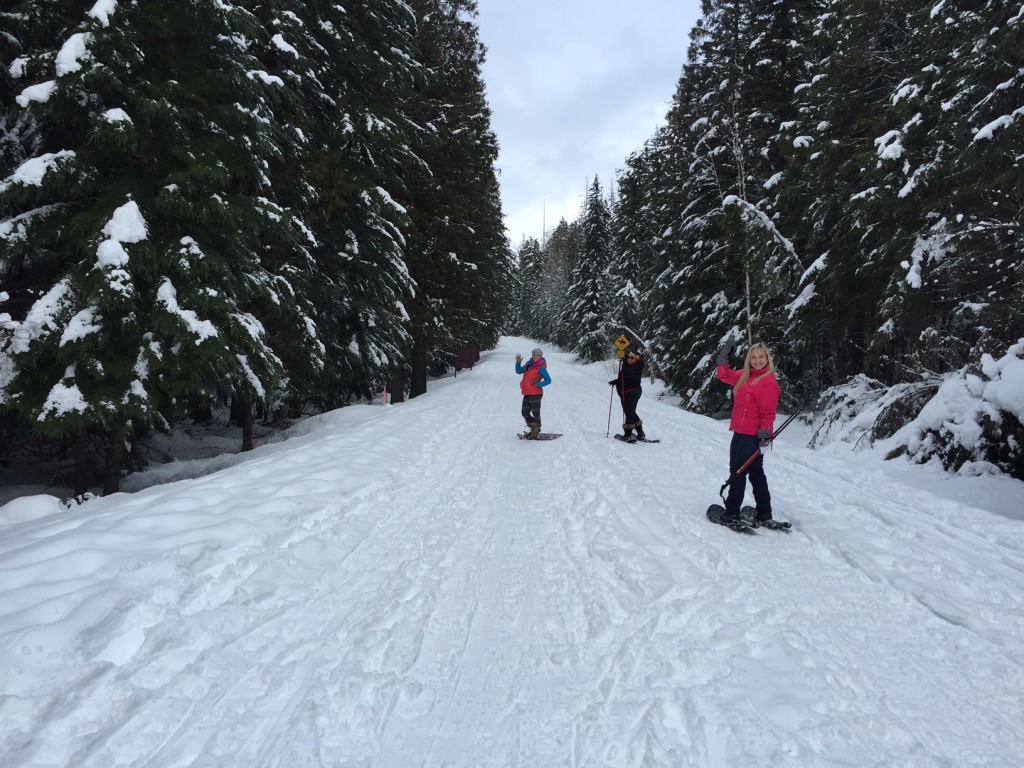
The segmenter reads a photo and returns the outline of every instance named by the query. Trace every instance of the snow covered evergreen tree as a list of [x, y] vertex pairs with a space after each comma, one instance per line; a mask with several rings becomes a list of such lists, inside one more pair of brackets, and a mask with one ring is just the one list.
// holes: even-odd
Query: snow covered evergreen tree
[[663, 188], [668, 180], [665, 165], [667, 154], [665, 128], [660, 128], [645, 146], [626, 159], [626, 168], [619, 176], [619, 196], [612, 220], [613, 257], [610, 271], [614, 294], [610, 312], [613, 323], [628, 329], [645, 339], [650, 331], [653, 300], [662, 275], [668, 265], [662, 242], [664, 236], [671, 233], [672, 228]]
[[570, 307], [568, 296], [574, 265], [581, 249], [581, 227], [579, 221], [567, 222], [562, 218], [544, 242], [544, 253], [545, 273], [543, 282], [539, 287], [536, 299], [545, 319], [545, 329], [543, 339], [552, 341], [559, 346], [569, 350], [575, 348], [578, 328], [571, 320]]
[[[16, 61], [20, 90], [14, 119], [32, 122], [37, 137], [26, 150], [26, 159], [0, 182], [0, 195], [13, 216], [4, 225], [5, 239], [16, 247], [5, 267], [9, 274], [44, 259], [52, 266], [50, 282], [31, 285], [38, 297], [23, 317], [13, 318], [4, 349], [13, 371], [2, 387], [4, 401], [17, 407], [47, 435], [83, 437], [88, 429], [102, 429], [109, 437], [105, 491], [116, 489], [125, 437], [134, 429], [157, 425], [173, 415], [181, 397], [210, 400], [227, 395], [249, 402], [274, 397], [285, 375], [256, 312], [281, 300], [275, 278], [259, 261], [262, 238], [279, 224], [264, 167], [266, 157], [279, 152], [278, 137], [264, 129], [276, 83], [237, 45], [238, 35], [256, 33], [247, 14], [211, 1], [190, 6], [188, 15], [160, 5], [96, 5], [84, 15], [72, 8], [66, 37], [41, 43]], [[27, 12], [20, 23], [33, 27], [37, 17]]]
[[769, 188], [781, 168], [781, 159], [773, 149], [779, 123], [788, 117], [790, 93], [805, 61], [794, 53], [794, 40], [806, 3], [755, 3], [742, 0], [706, 0], [702, 17], [692, 32], [690, 50], [668, 118], [659, 199], [663, 201], [669, 224], [662, 234], [661, 248], [666, 268], [648, 302], [652, 305], [651, 334], [666, 358], [665, 371], [690, 406], [703, 411], [713, 410], [722, 397], [720, 387], [705, 393], [712, 376], [708, 365], [721, 341], [730, 334], [763, 339], [772, 344], [781, 336], [780, 299], [803, 270], [791, 242], [776, 226]]
[[900, 237], [889, 240], [891, 270], [875, 346], [902, 341], [908, 358], [929, 371], [944, 373], [978, 361], [983, 353], [999, 353], [1024, 334], [1024, 247], [1019, 231], [1024, 210], [1024, 105], [1024, 55], [1019, 48], [1024, 41], [1022, 14], [999, 2], [981, 3], [945, 3], [916, 11], [909, 26], [917, 32], [906, 79], [897, 85], [890, 97], [890, 129], [875, 140], [879, 152], [878, 175], [884, 175], [885, 208], [905, 212], [899, 219]]
[[412, 134], [415, 151], [423, 163], [404, 176], [409, 185], [407, 201], [413, 224], [406, 250], [406, 260], [417, 289], [409, 306], [412, 338], [410, 395], [414, 397], [426, 391], [428, 359], [457, 345], [493, 346], [507, 317], [509, 302], [495, 298], [509, 294], [512, 269], [511, 254], [504, 231], [496, 171], [497, 141], [490, 127], [490, 114], [480, 70], [486, 53], [477, 36], [475, 0], [416, 0], [412, 3], [418, 22], [417, 46], [429, 74], [408, 96], [405, 108], [416, 127]]
[[546, 276], [545, 255], [540, 243], [535, 238], [525, 238], [518, 249], [519, 281], [521, 285], [518, 310], [520, 333], [531, 338], [544, 339], [548, 338], [550, 324], [539, 298], [542, 294]]
[[817, 20], [815, 40], [820, 47], [820, 58], [797, 91], [798, 117], [784, 127], [788, 169], [778, 191], [785, 227], [800, 243], [805, 269], [786, 307], [792, 322], [789, 332], [791, 354], [806, 372], [801, 382], [811, 388], [826, 386], [872, 364], [877, 372], [879, 357], [889, 360], [887, 378], [894, 380], [893, 360], [906, 351], [906, 344], [880, 349], [875, 334], [885, 324], [879, 309], [894, 253], [906, 250], [907, 234], [921, 214], [897, 197], [898, 186], [880, 170], [880, 155], [887, 151], [875, 141], [890, 132], [892, 111], [889, 101], [900, 81], [915, 67], [914, 26], [906, 22], [914, 4], [836, 1], [828, 4]]
[[595, 177], [589, 189], [580, 223], [580, 248], [573, 263], [563, 322], [576, 340], [574, 348], [580, 358], [591, 363], [608, 358], [614, 336], [609, 320], [611, 297], [611, 284], [609, 274], [611, 263], [611, 213], [603, 195], [599, 180]]
[[416, 19], [408, 5], [394, 0], [376, 0], [353, 5], [290, 3], [275, 12], [272, 6], [259, 6], [258, 11], [276, 13], [266, 21], [278, 72], [298, 98], [280, 106], [280, 114], [294, 153], [273, 167], [275, 185], [303, 235], [301, 249], [289, 255], [290, 264], [307, 289], [308, 325], [315, 332], [325, 364], [312, 392], [302, 393], [329, 408], [360, 396], [367, 397], [389, 383], [394, 369], [403, 364], [409, 343], [407, 303], [415, 291], [405, 258], [411, 221], [404, 203], [409, 195], [404, 177], [423, 164], [411, 146], [412, 127], [402, 105], [403, 95], [423, 81], [425, 73], [416, 53]]

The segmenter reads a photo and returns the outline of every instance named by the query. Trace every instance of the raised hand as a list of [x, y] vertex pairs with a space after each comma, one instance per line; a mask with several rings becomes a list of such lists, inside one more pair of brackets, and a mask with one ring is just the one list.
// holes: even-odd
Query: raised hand
[[716, 362], [717, 365], [729, 365], [729, 357], [735, 348], [736, 346], [736, 341], [731, 337], [729, 337], [720, 350]]

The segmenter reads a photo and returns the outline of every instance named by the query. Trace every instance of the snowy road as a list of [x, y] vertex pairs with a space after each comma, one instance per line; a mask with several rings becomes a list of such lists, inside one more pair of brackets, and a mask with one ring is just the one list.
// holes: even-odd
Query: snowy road
[[967, 506], [833, 456], [812, 452], [785, 432], [765, 461], [779, 516], [793, 520], [794, 532], [740, 536], [703, 519], [726, 474], [727, 426], [644, 396], [638, 410], [658, 444], [626, 445], [605, 437], [612, 365], [579, 366], [567, 354], [547, 353], [553, 382], [543, 401], [544, 430], [566, 433], [560, 440], [537, 444], [513, 438], [522, 425], [513, 356], [534, 343], [507, 338], [472, 371], [432, 385], [429, 395], [394, 407], [356, 406], [314, 419], [289, 441], [259, 448], [238, 465], [211, 475], [93, 501], [71, 510], [0, 527], [0, 766], [14, 767], [279, 768], [554, 768], [704, 766], [979, 766], [1016, 768], [1024, 759], [1024, 523]]

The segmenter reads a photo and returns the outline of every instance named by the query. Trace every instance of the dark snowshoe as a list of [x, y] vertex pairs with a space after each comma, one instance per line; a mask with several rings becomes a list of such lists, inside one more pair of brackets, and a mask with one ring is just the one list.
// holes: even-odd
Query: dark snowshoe
[[641, 438], [630, 436], [629, 438], [617, 433], [612, 436], [617, 440], [628, 443], [636, 443], [640, 442], [645, 443], [660, 443], [660, 439]]
[[535, 436], [532, 436], [530, 432], [517, 434], [517, 438], [525, 440], [531, 440], [544, 441], [553, 440], [561, 437], [563, 433], [539, 433]]
[[756, 520], [756, 508], [749, 506], [745, 506], [741, 508], [741, 516], [744, 522], [751, 527], [756, 528], [763, 528], [782, 531], [790, 531], [792, 527], [788, 521], [781, 521], [772, 519], [764, 520]]
[[713, 504], [707, 509], [706, 516], [710, 521], [728, 528], [736, 532], [742, 533], [755, 534], [755, 531], [744, 521], [742, 517], [725, 517], [726, 511], [724, 507], [718, 504]]

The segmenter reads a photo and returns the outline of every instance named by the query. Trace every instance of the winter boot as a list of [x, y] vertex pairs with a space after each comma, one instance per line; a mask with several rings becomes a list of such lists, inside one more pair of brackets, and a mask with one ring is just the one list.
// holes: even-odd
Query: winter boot
[[529, 433], [526, 439], [530, 439], [537, 440], [540, 433], [541, 427], [540, 423], [532, 420], [529, 424]]
[[634, 425], [628, 423], [623, 425], [623, 440], [627, 442], [634, 442], [637, 440], [633, 435], [633, 431]]
[[635, 425], [636, 433], [636, 438], [641, 441], [644, 441], [646, 438], [643, 429], [642, 421], [638, 421]]

